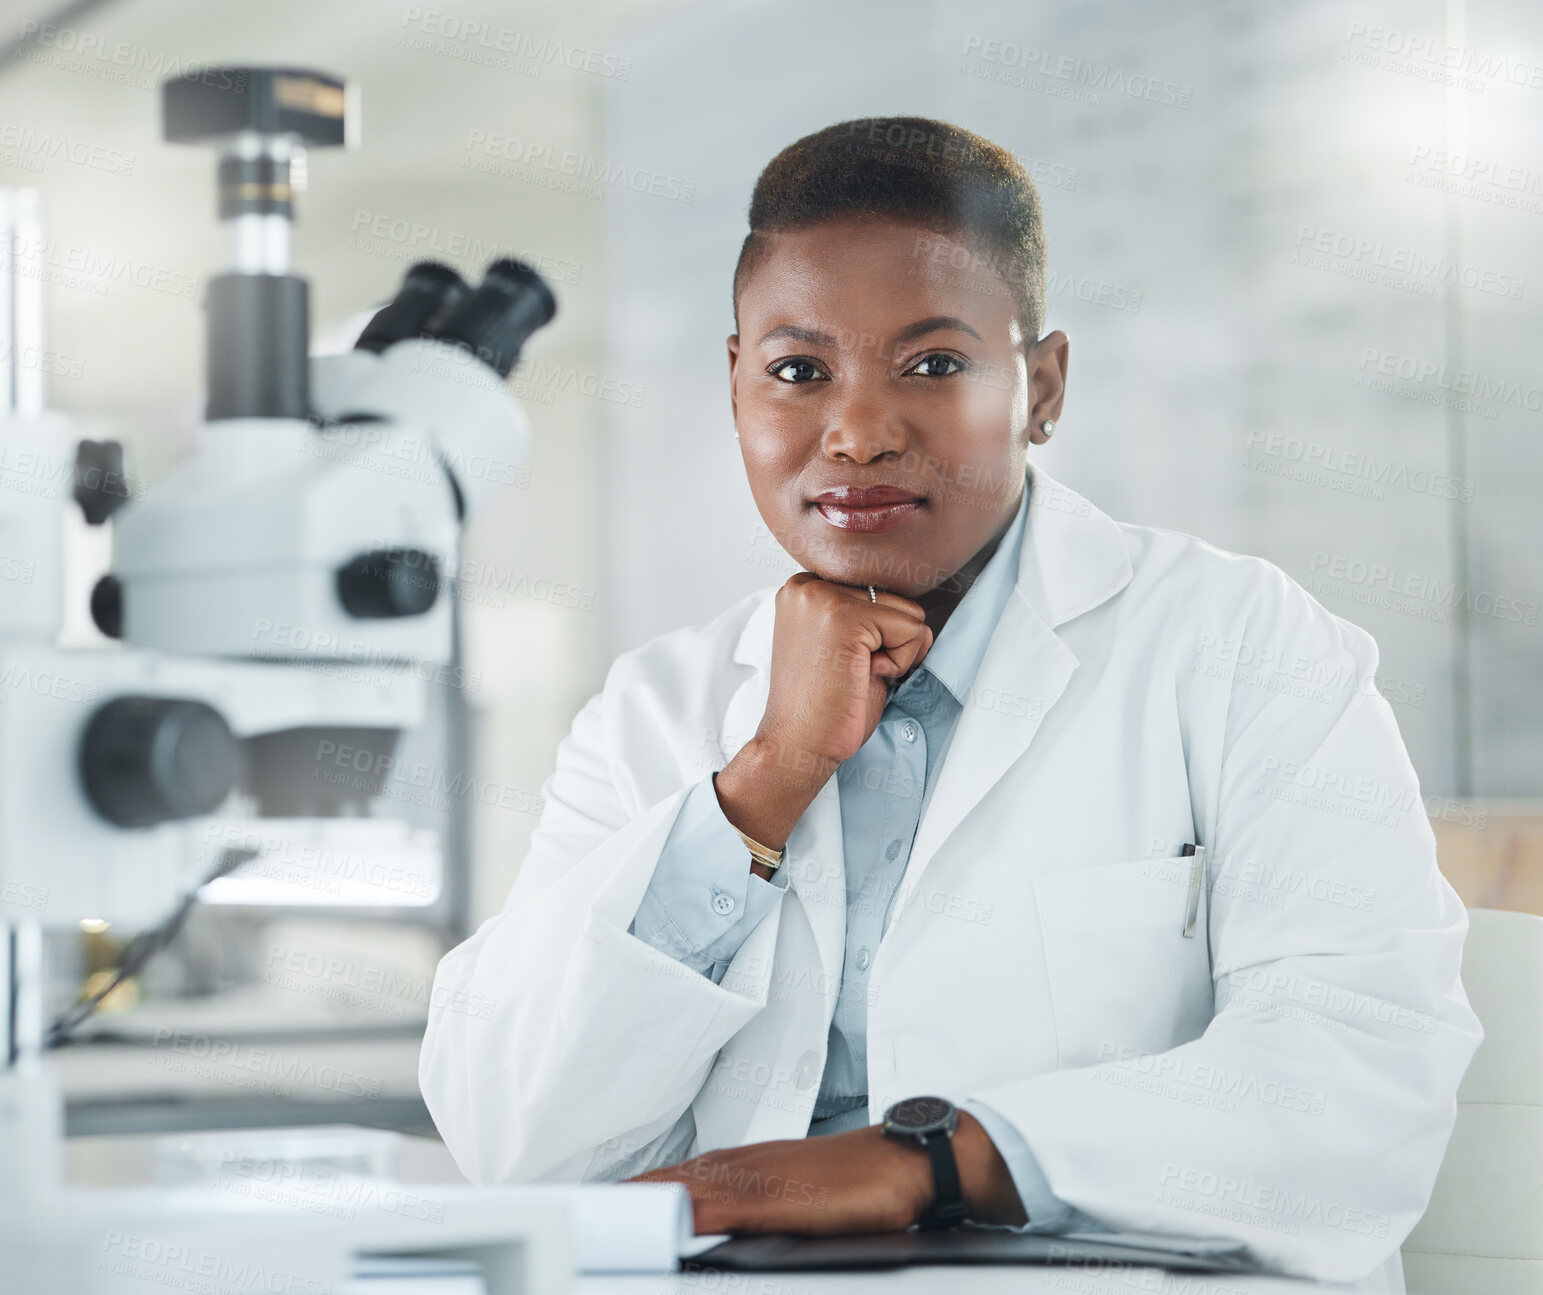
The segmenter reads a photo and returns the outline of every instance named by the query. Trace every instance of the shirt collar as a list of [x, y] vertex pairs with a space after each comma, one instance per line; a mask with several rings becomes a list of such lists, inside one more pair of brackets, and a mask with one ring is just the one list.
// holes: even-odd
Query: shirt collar
[[928, 670], [963, 706], [1003, 609], [1017, 581], [1020, 552], [1028, 510], [1030, 491], [1025, 481], [1017, 513], [988, 562], [949, 617], [918, 670]]

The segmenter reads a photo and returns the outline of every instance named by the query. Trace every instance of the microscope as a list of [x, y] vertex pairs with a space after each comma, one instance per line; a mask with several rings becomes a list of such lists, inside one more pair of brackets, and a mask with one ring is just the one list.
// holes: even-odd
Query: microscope
[[[6, 253], [0, 296], [0, 576], [0, 1250], [18, 1289], [98, 1292], [149, 1289], [159, 1278], [98, 1263], [103, 1235], [141, 1234], [227, 1256], [271, 1256], [275, 1245], [328, 1281], [345, 1277], [348, 1255], [450, 1246], [492, 1257], [491, 1271], [525, 1288], [562, 1289], [567, 1282], [566, 1220], [498, 1189], [446, 1189], [451, 1208], [428, 1237], [398, 1218], [352, 1226], [262, 1212], [67, 1189], [62, 1175], [63, 1106], [48, 1064], [42, 973], [43, 932], [96, 920], [135, 930], [156, 927], [207, 882], [260, 858], [266, 841], [304, 842], [367, 859], [402, 876], [421, 875], [438, 842], [371, 806], [399, 736], [424, 719], [425, 669], [452, 661], [451, 595], [465, 522], [503, 487], [528, 450], [529, 422], [504, 385], [528, 337], [555, 315], [556, 300], [537, 272], [518, 260], [495, 261], [475, 287], [446, 265], [418, 263], [347, 354], [310, 358], [308, 284], [288, 263], [297, 176], [309, 150], [353, 143], [357, 100], [342, 79], [298, 68], [195, 68], [163, 85], [164, 138], [214, 149], [227, 264], [207, 285], [207, 415], [195, 454], [141, 493], [129, 488], [117, 444], [72, 438], [67, 417], [45, 409], [41, 366], [25, 360], [41, 347], [40, 225], [35, 192], [12, 192], [0, 199]], [[112, 568], [90, 591], [91, 620], [114, 643], [98, 648], [60, 647], [66, 516], [78, 508], [88, 525], [112, 527]], [[322, 753], [344, 742], [365, 754], [364, 773], [341, 784], [318, 776]]]

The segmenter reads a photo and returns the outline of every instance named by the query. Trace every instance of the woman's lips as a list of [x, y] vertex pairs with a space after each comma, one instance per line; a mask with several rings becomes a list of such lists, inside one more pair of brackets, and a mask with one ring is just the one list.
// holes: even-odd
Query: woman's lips
[[837, 528], [862, 532], [879, 532], [896, 528], [921, 511], [925, 501], [919, 499], [912, 499], [901, 502], [860, 507], [816, 500], [815, 506], [826, 521]]

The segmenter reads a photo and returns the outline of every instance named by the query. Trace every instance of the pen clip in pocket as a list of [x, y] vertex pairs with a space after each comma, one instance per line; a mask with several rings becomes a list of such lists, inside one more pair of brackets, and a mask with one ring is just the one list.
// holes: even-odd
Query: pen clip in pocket
[[1184, 923], [1182, 933], [1184, 938], [1194, 938], [1205, 872], [1205, 846], [1185, 844], [1180, 857], [1190, 857], [1191, 862]]

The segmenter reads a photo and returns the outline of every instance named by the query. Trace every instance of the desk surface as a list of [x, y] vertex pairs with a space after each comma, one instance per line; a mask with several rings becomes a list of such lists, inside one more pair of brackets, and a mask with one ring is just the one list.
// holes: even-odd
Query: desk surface
[[[1168, 1273], [1162, 1269], [1017, 1265], [938, 1266], [859, 1273], [713, 1272], [627, 1276], [584, 1276], [575, 1281], [574, 1295], [864, 1295], [895, 1291], [955, 1295], [1035, 1295], [1039, 1292], [1070, 1292], [1074, 1295], [1132, 1295], [1143, 1291], [1165, 1295], [1302, 1295], [1306, 1292], [1343, 1292], [1358, 1295], [1381, 1295], [1387, 1288], [1379, 1282], [1335, 1286], [1280, 1278]], [[67, 1168], [70, 1182], [83, 1186], [133, 1186], [153, 1181], [156, 1135], [69, 1138]], [[465, 1183], [444, 1145], [435, 1138], [403, 1137], [399, 1169], [399, 1179], [406, 1184]]]
[[1137, 1295], [1147, 1291], [1162, 1295], [1298, 1295], [1338, 1292], [1366, 1295], [1384, 1288], [1355, 1285], [1329, 1285], [1275, 1278], [1170, 1273], [1156, 1268], [1131, 1268], [1119, 1272], [1032, 1265], [994, 1266], [979, 1265], [958, 1267], [931, 1266], [863, 1273], [711, 1273], [626, 1277], [584, 1277], [575, 1282], [574, 1295], [883, 1295], [895, 1291], [934, 1295], [1037, 1295], [1041, 1292], [1063, 1295]]

